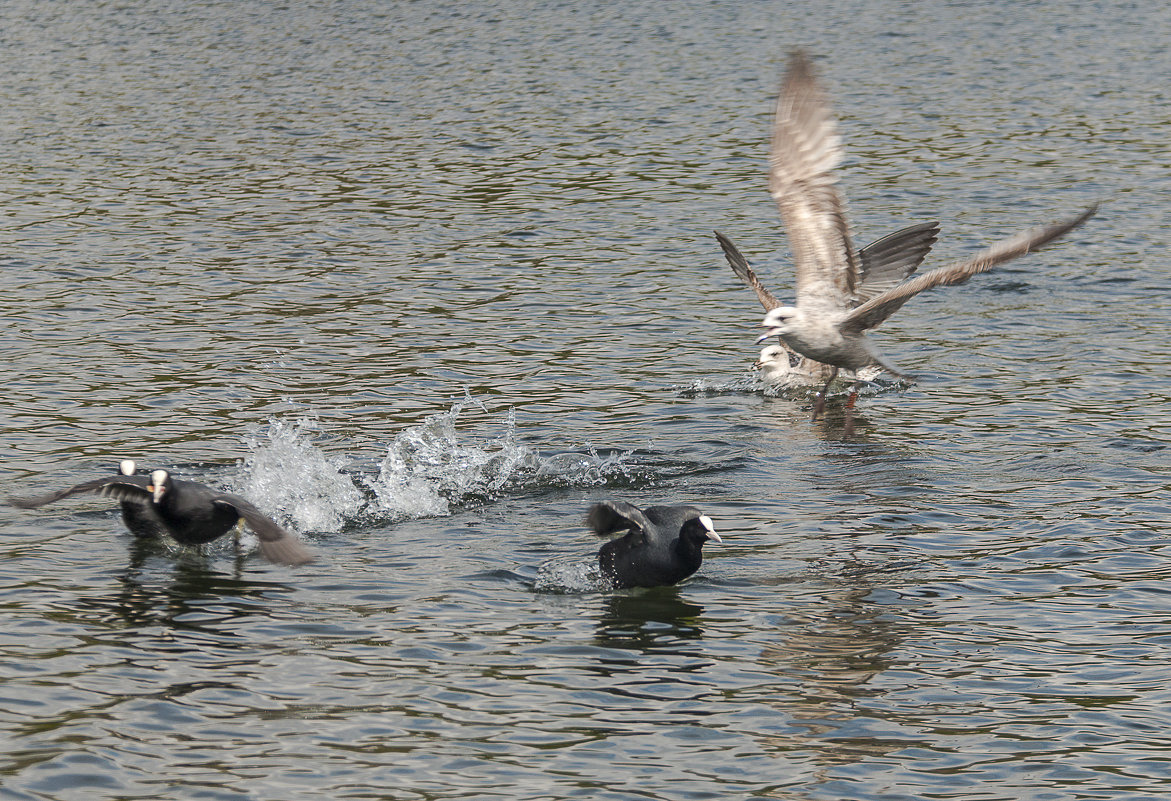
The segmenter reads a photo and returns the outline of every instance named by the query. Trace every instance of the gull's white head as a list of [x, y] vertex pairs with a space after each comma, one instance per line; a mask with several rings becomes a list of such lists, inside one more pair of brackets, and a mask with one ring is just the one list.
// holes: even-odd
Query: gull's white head
[[121, 475], [128, 476], [132, 476], [136, 474], [136, 464], [134, 460], [127, 459], [121, 461], [119, 465], [119, 471]]
[[789, 306], [781, 306], [769, 311], [764, 318], [761, 325], [769, 330], [755, 341], [758, 344], [774, 336], [783, 336], [793, 331], [800, 314], [799, 310], [795, 307]]
[[754, 364], [754, 369], [775, 369], [782, 366], [787, 371], [790, 365], [789, 352], [787, 349], [780, 345], [773, 344], [765, 347], [760, 352], [760, 357]]
[[170, 487], [170, 476], [166, 470], [159, 469], [152, 472], [150, 478], [150, 484], [147, 488], [152, 494], [153, 502], [158, 504]]
[[756, 370], [760, 371], [760, 378], [768, 383], [781, 384], [791, 379], [795, 370], [791, 362], [790, 351], [780, 345], [773, 344], [761, 349], [760, 357], [753, 365]]

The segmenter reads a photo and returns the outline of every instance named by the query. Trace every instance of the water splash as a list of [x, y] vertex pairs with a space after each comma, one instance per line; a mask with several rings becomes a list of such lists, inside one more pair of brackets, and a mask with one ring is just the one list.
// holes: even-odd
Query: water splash
[[563, 451], [546, 456], [518, 441], [514, 411], [509, 409], [499, 436], [466, 441], [456, 424], [468, 401], [457, 402], [448, 412], [430, 416], [424, 422], [401, 432], [390, 445], [375, 477], [365, 481], [375, 498], [370, 510], [395, 519], [449, 514], [452, 508], [490, 502], [504, 496], [517, 496], [549, 489], [607, 486], [641, 487], [668, 476], [707, 469], [693, 464], [681, 464], [658, 458], [646, 458], [632, 451], [587, 449], [580, 451]]
[[548, 490], [599, 487], [631, 488], [648, 486], [674, 477], [713, 469], [712, 465], [672, 460], [651, 452], [586, 448], [543, 455], [518, 439], [514, 412], [510, 409], [501, 422], [488, 422], [488, 434], [478, 435], [459, 428], [462, 413], [473, 400], [469, 398], [398, 433], [376, 466], [357, 467], [346, 457], [332, 455], [321, 447], [321, 430], [314, 418], [273, 419], [262, 433], [245, 440], [251, 452], [244, 462], [240, 492], [267, 512], [296, 530], [338, 531], [348, 523], [372, 524], [452, 514], [451, 510]]
[[564, 559], [551, 560], [540, 566], [532, 587], [534, 592], [552, 594], [578, 594], [598, 592], [606, 592], [613, 589], [613, 584], [602, 572], [596, 560], [587, 561]]
[[420, 425], [411, 427], [400, 433], [389, 446], [375, 477], [366, 481], [375, 496], [370, 510], [398, 519], [449, 514], [451, 506], [493, 500], [501, 496], [518, 472], [537, 469], [540, 460], [537, 451], [517, 442], [514, 412], [509, 409], [501, 436], [485, 441], [464, 444], [455, 424], [468, 401], [455, 403], [449, 411], [428, 417]]
[[312, 441], [320, 435], [320, 427], [313, 418], [298, 418], [291, 421], [272, 420], [264, 433], [245, 440], [252, 453], [243, 462], [245, 476], [241, 493], [276, 518], [298, 530], [339, 531], [344, 523], [364, 502], [364, 496], [344, 472], [345, 460], [326, 453]]
[[[813, 401], [820, 391], [822, 382], [811, 383], [807, 378], [795, 374], [787, 380], [776, 383], [765, 381], [755, 376], [750, 376], [729, 380], [718, 380], [701, 378], [687, 385], [677, 385], [672, 388], [683, 397], [717, 396], [727, 394], [760, 394], [766, 397], [775, 397], [798, 401]], [[884, 378], [864, 381], [858, 388], [859, 395], [865, 396], [878, 394], [888, 390], [905, 388], [911, 384], [901, 379], [889, 380]], [[828, 397], [846, 397], [853, 391], [855, 381], [835, 377], [829, 389]]]
[[687, 385], [677, 385], [671, 388], [684, 397], [698, 397], [708, 395], [714, 395], [758, 392], [764, 390], [768, 385], [758, 379], [753, 374], [728, 380], [721, 380], [706, 378], [700, 378]]
[[646, 468], [639, 464], [634, 451], [612, 451], [600, 453], [595, 449], [589, 448], [583, 451], [570, 451], [554, 454], [542, 459], [537, 470], [527, 480], [535, 487], [557, 487], [576, 488], [613, 485], [631, 485], [645, 483]]

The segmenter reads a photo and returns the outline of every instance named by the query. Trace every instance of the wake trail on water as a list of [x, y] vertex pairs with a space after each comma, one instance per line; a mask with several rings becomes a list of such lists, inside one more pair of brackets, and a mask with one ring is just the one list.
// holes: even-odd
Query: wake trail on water
[[[682, 397], [696, 397], [743, 394], [758, 394], [766, 397], [805, 402], [813, 402], [821, 388], [821, 381], [812, 383], [797, 377], [785, 383], [770, 383], [754, 375], [732, 378], [700, 378], [685, 385], [676, 385], [671, 388]], [[912, 383], [902, 379], [880, 379], [862, 382], [858, 390], [860, 396], [876, 395], [882, 392], [906, 388]], [[853, 391], [854, 381], [836, 378], [830, 386], [828, 397], [846, 397]]]

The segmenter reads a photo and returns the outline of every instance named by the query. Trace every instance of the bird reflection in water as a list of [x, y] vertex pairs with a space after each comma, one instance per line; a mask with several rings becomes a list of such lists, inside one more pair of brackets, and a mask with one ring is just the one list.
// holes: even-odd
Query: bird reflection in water
[[[866, 575], [874, 572], [872, 567], [854, 565], [832, 579], [842, 586], [828, 589], [813, 608], [786, 610], [787, 624], [777, 632], [777, 644], [764, 647], [758, 660], [762, 667], [771, 668], [778, 678], [767, 695], [754, 700], [776, 708], [780, 725], [761, 742], [771, 750], [788, 753], [798, 749], [810, 753], [821, 774], [833, 768], [866, 761], [915, 745], [914, 739], [888, 736], [891, 731], [900, 729], [897, 721], [882, 722], [883, 737], [867, 737], [858, 730], [859, 708], [869, 698], [881, 696], [885, 690], [874, 681], [894, 662], [891, 656], [905, 636], [887, 607], [874, 602], [874, 590]], [[852, 733], [844, 736], [843, 729], [850, 729]]]
[[116, 577], [117, 589], [111, 594], [77, 598], [75, 604], [92, 623], [92, 613], [97, 612], [102, 622], [121, 628], [128, 627], [161, 626], [171, 635], [184, 630], [193, 630], [201, 633], [234, 637], [241, 618], [268, 614], [269, 596], [274, 592], [292, 592], [292, 587], [282, 583], [246, 578], [247, 555], [236, 553], [230, 574], [209, 569], [207, 557], [187, 549], [175, 559], [173, 547], [165, 541], [136, 537], [129, 542], [127, 567]]
[[662, 651], [673, 643], [703, 639], [703, 630], [701, 624], [702, 606], [681, 598], [677, 586], [655, 588], [650, 590], [612, 593], [605, 600], [605, 605], [596, 627], [595, 642], [602, 646], [640, 651], [649, 650]]
[[668, 701], [695, 700], [706, 696], [714, 691], [707, 673], [714, 661], [703, 650], [702, 606], [682, 599], [678, 587], [668, 586], [616, 593], [606, 598], [597, 622], [594, 640], [599, 649], [590, 669], [606, 677], [606, 693], [623, 698], [622, 706], [632, 701], [649, 701], [657, 704]]

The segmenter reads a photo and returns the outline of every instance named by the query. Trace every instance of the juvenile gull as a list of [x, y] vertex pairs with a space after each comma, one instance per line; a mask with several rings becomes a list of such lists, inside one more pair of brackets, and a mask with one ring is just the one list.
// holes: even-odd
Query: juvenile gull
[[[117, 499], [122, 505], [124, 519], [131, 531], [139, 536], [149, 536], [154, 525], [183, 545], [197, 545], [213, 541], [233, 529], [241, 520], [258, 536], [261, 554], [272, 562], [294, 565], [312, 561], [314, 555], [295, 538], [244, 498], [215, 490], [199, 483], [175, 479], [165, 470], [154, 470], [149, 477], [136, 475], [134, 463], [128, 460], [121, 464], [119, 474], [82, 483], [63, 490], [28, 498], [8, 498], [8, 504], [25, 509], [36, 508], [77, 494], [92, 493]], [[144, 507], [142, 512], [128, 517], [126, 513], [129, 503]]]
[[837, 190], [833, 169], [842, 161], [842, 149], [834, 117], [804, 52], [792, 53], [776, 110], [770, 154], [769, 187], [788, 233], [796, 271], [796, 306], [779, 305], [768, 312], [762, 324], [769, 330], [757, 342], [776, 336], [797, 353], [831, 366], [830, 375], [812, 412], [815, 419], [823, 407], [827, 388], [839, 369], [857, 370], [876, 364], [897, 376], [908, 376], [879, 353], [864, 334], [884, 321], [913, 296], [929, 288], [963, 283], [971, 276], [1042, 247], [1085, 222], [1098, 209], [1096, 204], [1072, 219], [1033, 228], [995, 244], [970, 259], [905, 280], [876, 282], [872, 289], [858, 277], [863, 274], [862, 257], [853, 247], [843, 201]]
[[[758, 360], [752, 366], [758, 372], [761, 380], [777, 389], [788, 390], [815, 385], [820, 386], [829, 376], [834, 367], [798, 355], [781, 344], [770, 344], [762, 349]], [[881, 368], [876, 366], [867, 366], [855, 373], [850, 370], [839, 370], [838, 378], [850, 384], [858, 382], [873, 382], [882, 372]]]
[[[854, 306], [894, 286], [915, 272], [937, 239], [940, 224], [933, 221], [911, 226], [884, 237], [858, 251], [856, 282], [858, 289], [850, 299]], [[792, 388], [809, 384], [820, 384], [830, 378], [834, 366], [819, 362], [796, 353], [780, 342], [761, 350], [761, 357], [754, 366], [760, 371], [762, 380], [781, 388]], [[748, 261], [728, 237], [716, 230], [715, 235], [733, 272], [752, 289], [767, 312], [784, 305], [759, 280]], [[865, 376], [857, 376], [849, 370], [839, 376], [850, 383], [859, 378], [870, 382], [881, 370], [867, 367]]]
[[602, 546], [598, 555], [601, 572], [618, 588], [649, 587], [674, 584], [696, 572], [702, 563], [702, 547], [707, 541], [722, 542], [709, 517], [691, 506], [652, 506], [642, 510], [629, 503], [617, 501], [604, 501], [591, 506], [585, 523], [599, 536], [609, 536], [626, 531], [624, 536], [614, 539]]

